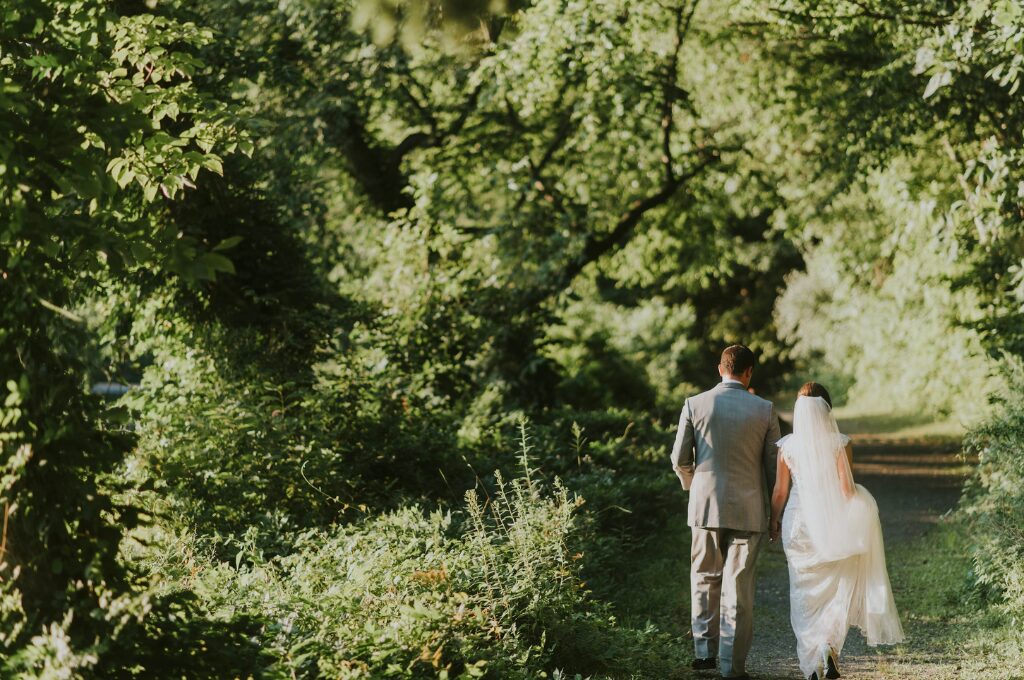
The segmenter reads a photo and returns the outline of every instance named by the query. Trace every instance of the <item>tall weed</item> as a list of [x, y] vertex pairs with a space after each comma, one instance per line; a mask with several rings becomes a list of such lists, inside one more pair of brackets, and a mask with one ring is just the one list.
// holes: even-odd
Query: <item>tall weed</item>
[[594, 599], [581, 579], [582, 555], [578, 530], [579, 509], [583, 501], [556, 480], [548, 485], [529, 461], [531, 445], [524, 425], [520, 433], [520, 473], [509, 480], [496, 472], [494, 485], [469, 491], [461, 511], [426, 511], [414, 505], [348, 525], [299, 533], [289, 554], [266, 557], [255, 542], [241, 541], [234, 561], [210, 561], [191, 572], [187, 585], [221, 618], [244, 615], [264, 620], [260, 644], [279, 658], [275, 671], [286, 677], [380, 678], [537, 678], [556, 672], [626, 674], [663, 662], [656, 649], [667, 642], [657, 631], [620, 630], [606, 603]]

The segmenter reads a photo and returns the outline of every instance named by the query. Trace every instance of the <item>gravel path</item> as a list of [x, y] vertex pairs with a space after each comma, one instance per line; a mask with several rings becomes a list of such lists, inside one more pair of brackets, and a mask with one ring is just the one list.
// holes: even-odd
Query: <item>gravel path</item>
[[[956, 505], [966, 468], [958, 456], [957, 445], [920, 441], [897, 441], [854, 436], [854, 477], [872, 492], [878, 503], [882, 520], [890, 573], [898, 606], [906, 596], [903, 574], [906, 560], [930, 558], [906, 549], [923, 536], [938, 519]], [[844, 678], [872, 679], [911, 678], [934, 680], [959, 677], [959, 661], [933, 642], [949, 634], [941, 629], [954, 623], [919, 620], [904, 615], [903, 620], [908, 637], [906, 644], [893, 648], [868, 648], [858, 630], [850, 632], [840, 665]], [[795, 657], [795, 640], [789, 623], [788, 574], [781, 544], [771, 545], [760, 557], [756, 607], [755, 640], [748, 662], [748, 672], [758, 680], [802, 678]]]

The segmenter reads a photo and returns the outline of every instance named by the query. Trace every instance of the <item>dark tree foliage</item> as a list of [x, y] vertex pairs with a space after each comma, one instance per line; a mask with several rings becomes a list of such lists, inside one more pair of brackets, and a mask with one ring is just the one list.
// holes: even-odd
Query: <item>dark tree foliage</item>
[[[185, 647], [195, 644], [186, 630], [151, 623], [173, 612], [180, 622], [196, 616], [198, 608], [183, 599], [153, 597], [148, 604], [118, 554], [125, 531], [140, 525], [140, 509], [115, 498], [120, 485], [111, 478], [133, 442], [122, 415], [87, 393], [85, 358], [93, 341], [77, 309], [105, 277], [119, 278], [144, 267], [195, 280], [226, 269], [225, 259], [176, 234], [167, 220], [167, 205], [208, 171], [220, 172], [222, 155], [248, 144], [229, 107], [192, 89], [190, 77], [202, 65], [193, 51], [210, 37], [203, 28], [142, 14], [117, 16], [103, 3], [24, 2], [0, 6], [0, 98], [5, 140], [0, 146], [0, 239], [3, 243], [0, 292], [3, 320], [0, 336], [4, 402], [2, 419], [4, 463], [0, 497], [3, 509], [0, 567], [2, 586], [0, 657], [5, 676], [36, 676], [63, 648], [65, 668], [90, 668], [96, 655], [120, 646], [130, 669], [130, 655], [153, 654], [128, 641], [150, 622], [145, 644]], [[219, 624], [198, 623], [216, 637]], [[202, 675], [211, 672], [206, 660], [195, 667]]]
[[[542, 0], [529, 3], [363, 0], [222, 0], [0, 2], [0, 394], [0, 505], [0, 668], [4, 677], [395, 677], [530, 678], [559, 669], [583, 675], [664, 677], [686, 660], [654, 624], [619, 623], [606, 599], [624, 557], [647, 531], [671, 521], [678, 492], [662, 458], [682, 399], [714, 382], [721, 347], [743, 341], [760, 355], [754, 387], [766, 395], [784, 389], [799, 371], [828, 372], [855, 403], [896, 373], [902, 382], [884, 390], [905, 407], [951, 414], [962, 390], [989, 388], [991, 366], [982, 354], [1023, 353], [1019, 85], [1024, 17], [1012, 3], [749, 2]], [[971, 440], [1012, 450], [1016, 410]], [[89, 393], [96, 377], [132, 384], [117, 404]], [[1001, 528], [1002, 507], [984, 521], [995, 546], [1020, 545]], [[1011, 457], [1001, 454], [974, 490], [983, 501]], [[917, 342], [956, 357], [952, 372], [912, 351]], [[1020, 572], [979, 570], [997, 592]]]

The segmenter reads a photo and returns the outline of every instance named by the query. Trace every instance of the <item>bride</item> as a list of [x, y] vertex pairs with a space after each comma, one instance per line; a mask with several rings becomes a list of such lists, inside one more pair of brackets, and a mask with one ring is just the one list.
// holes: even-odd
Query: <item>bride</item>
[[812, 382], [801, 387], [794, 411], [794, 432], [779, 440], [779, 461], [772, 502], [770, 537], [773, 542], [781, 535], [789, 569], [791, 621], [796, 637], [799, 662], [804, 676], [816, 680], [839, 677], [838, 660], [850, 626], [861, 628], [870, 646], [903, 642], [904, 632], [897, 613], [886, 568], [881, 528], [876, 501], [864, 487], [854, 483], [851, 467], [852, 449], [849, 438], [839, 432], [831, 407], [831, 398], [823, 386]]

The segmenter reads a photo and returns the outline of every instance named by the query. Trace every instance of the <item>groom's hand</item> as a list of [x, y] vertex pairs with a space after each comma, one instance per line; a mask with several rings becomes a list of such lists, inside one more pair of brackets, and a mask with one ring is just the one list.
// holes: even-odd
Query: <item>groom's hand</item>
[[769, 534], [769, 538], [770, 542], [775, 542], [780, 539], [781, 531], [781, 521], [773, 519], [770, 524]]

